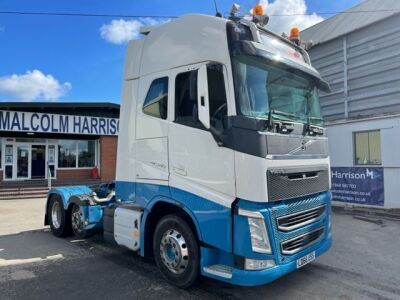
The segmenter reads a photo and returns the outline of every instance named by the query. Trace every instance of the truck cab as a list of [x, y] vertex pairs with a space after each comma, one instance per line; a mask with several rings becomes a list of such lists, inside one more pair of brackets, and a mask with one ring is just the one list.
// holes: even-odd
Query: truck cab
[[318, 90], [328, 91], [328, 86], [312, 66], [306, 50], [247, 19], [230, 19], [201, 15], [186, 15], [161, 26], [143, 29], [144, 38], [130, 42], [127, 51], [123, 83], [115, 186], [107, 197], [101, 199], [87, 187], [57, 188], [49, 192], [46, 219], [55, 234], [57, 227], [51, 221], [58, 216], [53, 206], [60, 209], [59, 220], [65, 220], [65, 234], [68, 226], [77, 227], [84, 233], [95, 228], [103, 228], [104, 233], [119, 244], [136, 251], [142, 256], [152, 256], [166, 279], [180, 287], [190, 286], [200, 274], [234, 284], [243, 285], [256, 285], [268, 283], [308, 263], [328, 250], [331, 244], [331, 222], [330, 166], [326, 133], [320, 111]]

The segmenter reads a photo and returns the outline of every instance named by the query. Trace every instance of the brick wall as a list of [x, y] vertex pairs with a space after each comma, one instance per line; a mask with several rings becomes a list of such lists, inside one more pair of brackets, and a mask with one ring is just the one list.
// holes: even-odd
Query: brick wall
[[71, 169], [67, 170], [67, 169], [62, 170], [58, 169], [57, 172], [56, 177], [57, 175], [57, 180], [61, 180], [65, 179], [69, 180], [78, 179], [90, 179], [91, 177], [91, 169]]
[[101, 136], [100, 139], [100, 161], [101, 167], [100, 172], [100, 176], [103, 181], [114, 180], [116, 175], [116, 170], [117, 148], [117, 141], [118, 141], [117, 137], [109, 136]]

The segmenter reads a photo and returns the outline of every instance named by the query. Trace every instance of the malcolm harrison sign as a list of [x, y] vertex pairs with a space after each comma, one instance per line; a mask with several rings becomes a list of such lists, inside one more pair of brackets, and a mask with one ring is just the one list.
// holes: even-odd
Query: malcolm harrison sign
[[101, 135], [118, 135], [119, 125], [119, 120], [120, 119], [88, 116], [70, 115], [52, 114], [44, 113], [26, 112], [6, 111], [0, 110], [0, 131], [17, 132], [47, 133], [68, 134]]

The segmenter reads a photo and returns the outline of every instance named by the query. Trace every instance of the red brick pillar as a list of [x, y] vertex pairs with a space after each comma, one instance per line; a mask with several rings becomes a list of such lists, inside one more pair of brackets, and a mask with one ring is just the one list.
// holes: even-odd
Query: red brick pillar
[[101, 136], [100, 139], [100, 176], [102, 181], [114, 180], [116, 175], [116, 169], [117, 147], [117, 141], [118, 141], [117, 137], [111, 136]]

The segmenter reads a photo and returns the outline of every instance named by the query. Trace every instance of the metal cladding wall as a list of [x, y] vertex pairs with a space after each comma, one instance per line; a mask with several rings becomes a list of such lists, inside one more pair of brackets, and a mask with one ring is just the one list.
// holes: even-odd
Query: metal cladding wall
[[309, 52], [313, 65], [332, 86], [332, 94], [321, 94], [321, 101], [322, 111], [326, 120], [333, 120], [358, 117], [400, 112], [400, 13], [334, 39], [314, 46]]

